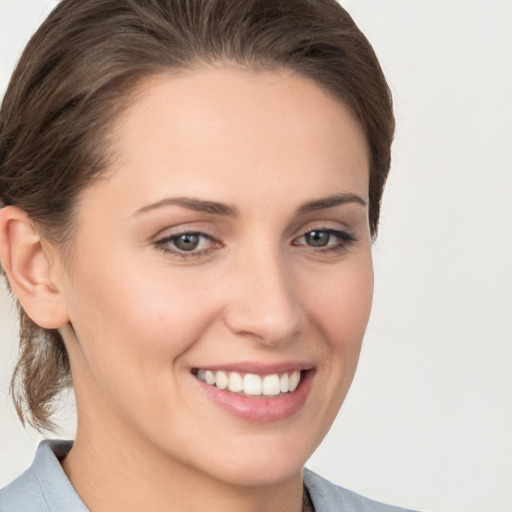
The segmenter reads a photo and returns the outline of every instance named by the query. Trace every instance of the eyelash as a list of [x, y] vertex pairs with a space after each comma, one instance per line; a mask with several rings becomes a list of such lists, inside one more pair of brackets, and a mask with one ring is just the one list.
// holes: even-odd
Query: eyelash
[[[156, 241], [155, 246], [164, 252], [182, 258], [192, 258], [204, 256], [212, 249], [222, 247], [222, 243], [212, 236], [202, 232], [192, 231], [183, 231], [183, 232], [170, 235]], [[346, 231], [329, 228], [318, 227], [304, 231], [299, 237], [295, 238], [292, 245], [297, 246], [304, 246], [308, 247], [316, 253], [328, 254], [330, 253], [339, 254], [344, 252], [357, 241], [354, 235]], [[207, 248], [198, 250], [194, 249], [188, 251], [170, 247], [170, 244], [174, 244], [177, 239], [186, 236], [196, 236], [210, 241], [213, 245]], [[298, 243], [299, 240], [313, 233], [325, 233], [329, 236], [328, 243], [332, 237], [337, 238], [337, 243], [326, 245], [316, 247], [305, 243]]]
[[[189, 258], [200, 257], [209, 252], [213, 248], [222, 247], [222, 243], [206, 233], [195, 231], [184, 231], [179, 233], [173, 234], [156, 241], [155, 245], [161, 250], [166, 253], [168, 253], [181, 258]], [[181, 250], [177, 248], [173, 249], [169, 245], [185, 235], [191, 236], [195, 236], [211, 241], [214, 246], [198, 250], [194, 249], [189, 251]]]
[[[332, 253], [339, 254], [344, 252], [357, 241], [354, 235], [346, 231], [330, 228], [319, 227], [317, 228], [309, 229], [306, 231], [299, 237], [294, 240], [294, 245], [306, 245], [311, 249], [317, 253]], [[329, 242], [332, 236], [338, 240], [334, 244], [315, 247], [307, 244], [299, 244], [295, 242], [313, 233], [326, 233], [329, 237]]]

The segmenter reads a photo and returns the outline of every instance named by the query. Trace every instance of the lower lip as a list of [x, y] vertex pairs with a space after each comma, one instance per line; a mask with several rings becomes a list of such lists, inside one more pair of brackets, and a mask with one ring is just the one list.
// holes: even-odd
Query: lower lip
[[304, 404], [309, 394], [314, 374], [314, 370], [307, 370], [303, 376], [298, 386], [295, 391], [274, 397], [265, 398], [262, 396], [251, 398], [212, 386], [194, 377], [201, 388], [215, 403], [228, 412], [242, 419], [254, 422], [268, 423], [283, 420], [292, 416], [298, 412]]

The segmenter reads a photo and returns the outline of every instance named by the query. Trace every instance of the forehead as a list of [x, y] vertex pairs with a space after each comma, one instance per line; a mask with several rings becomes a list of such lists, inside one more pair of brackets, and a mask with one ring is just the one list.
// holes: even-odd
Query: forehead
[[157, 200], [159, 195], [167, 193], [208, 197], [212, 195], [219, 200], [237, 190], [249, 198], [264, 182], [270, 201], [272, 184], [289, 190], [306, 186], [309, 195], [324, 194], [326, 188], [346, 189], [367, 198], [369, 160], [367, 143], [359, 123], [344, 104], [311, 80], [288, 71], [259, 71], [221, 67], [190, 71], [179, 74], [166, 74], [148, 79], [139, 86], [129, 106], [115, 124], [112, 140], [114, 157], [109, 174], [117, 185], [123, 181], [123, 187], [138, 203], [147, 199]]

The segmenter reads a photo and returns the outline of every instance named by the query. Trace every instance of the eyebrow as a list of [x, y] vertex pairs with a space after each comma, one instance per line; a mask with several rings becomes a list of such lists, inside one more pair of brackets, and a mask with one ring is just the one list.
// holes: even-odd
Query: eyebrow
[[[185, 197], [178, 197], [176, 198], [166, 198], [154, 203], [145, 206], [137, 210], [134, 215], [136, 216], [157, 209], [168, 206], [178, 206], [199, 212], [232, 217], [238, 216], [238, 210], [235, 206], [217, 202]], [[299, 207], [297, 211], [298, 214], [304, 214], [313, 211], [322, 210], [349, 203], [356, 203], [366, 207], [366, 203], [360, 196], [350, 193], [344, 193], [308, 202]]]
[[355, 203], [366, 207], [367, 203], [361, 197], [355, 194], [351, 193], [343, 193], [324, 198], [323, 198], [306, 203], [298, 209], [298, 213], [302, 214], [314, 211], [331, 208], [337, 206], [349, 203]]
[[167, 198], [143, 207], [137, 210], [134, 215], [138, 215], [156, 209], [167, 206], [179, 206], [196, 211], [219, 215], [231, 216], [234, 217], [238, 215], [236, 207], [218, 202], [208, 201], [185, 197], [179, 197], [175, 198]]

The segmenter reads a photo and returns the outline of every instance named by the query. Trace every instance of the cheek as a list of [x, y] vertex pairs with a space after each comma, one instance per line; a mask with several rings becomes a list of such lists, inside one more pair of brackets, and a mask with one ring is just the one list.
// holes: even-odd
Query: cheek
[[328, 418], [327, 425], [332, 422], [348, 392], [356, 370], [365, 331], [370, 316], [373, 294], [373, 269], [370, 251], [368, 255], [340, 265], [335, 271], [316, 280], [315, 293], [310, 294], [311, 318], [315, 319], [315, 329], [320, 331], [320, 340], [319, 349], [322, 353], [323, 371], [317, 374], [322, 380], [322, 387], [330, 398], [319, 406], [318, 416]]
[[370, 255], [344, 262], [331, 272], [317, 275], [313, 286], [308, 282], [308, 301], [311, 324], [314, 330], [313, 338], [317, 340], [316, 347], [321, 363], [317, 373], [317, 387], [321, 399], [316, 400], [313, 406], [315, 410], [314, 415], [320, 422], [318, 442], [322, 439], [332, 424], [348, 392], [357, 367], [361, 346], [371, 309], [373, 293], [373, 269]]
[[310, 303], [325, 338], [328, 342], [332, 351], [336, 352], [340, 351], [348, 355], [353, 351], [358, 355], [371, 310], [373, 295], [373, 268], [370, 256], [353, 262], [353, 264], [342, 266], [336, 271], [315, 280], [314, 292], [309, 294]]
[[204, 331], [206, 325], [215, 314], [215, 304], [204, 281], [169, 273], [157, 266], [144, 274], [129, 265], [122, 265], [118, 262], [117, 267], [101, 268], [96, 267], [94, 274], [82, 275], [75, 281], [82, 283], [79, 289], [72, 289], [71, 320], [81, 346], [81, 351], [91, 375], [101, 385], [116, 394], [126, 388], [146, 390], [159, 385], [168, 386], [172, 367], [179, 366], [180, 356], [194, 344]]

